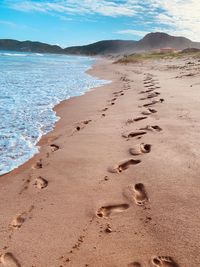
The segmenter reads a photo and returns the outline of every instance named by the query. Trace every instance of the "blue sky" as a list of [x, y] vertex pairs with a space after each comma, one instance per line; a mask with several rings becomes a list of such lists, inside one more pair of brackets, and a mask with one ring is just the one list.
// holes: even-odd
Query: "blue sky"
[[36, 40], [53, 44], [58, 44], [64, 47], [91, 43], [96, 41], [108, 39], [131, 39], [136, 40], [141, 39], [147, 32], [163, 31], [173, 35], [184, 36], [196, 41], [200, 41], [200, 0], [175, 0], [171, 1], [167, 0], [94, 0], [0, 0], [0, 38], [6, 38], [22, 40]]

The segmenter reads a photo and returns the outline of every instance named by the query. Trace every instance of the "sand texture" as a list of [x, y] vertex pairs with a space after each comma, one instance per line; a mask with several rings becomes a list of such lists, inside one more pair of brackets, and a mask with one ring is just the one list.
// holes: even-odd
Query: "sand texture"
[[115, 64], [106, 60], [99, 60], [90, 73], [101, 78], [114, 81], [109, 84], [91, 91], [82, 96], [65, 101], [56, 107], [56, 112], [62, 118], [56, 125], [55, 130], [42, 138], [40, 142], [40, 153], [24, 165], [8, 174], [0, 177], [0, 266], [23, 267], [152, 267], [200, 267], [200, 177], [200, 137], [200, 66], [197, 60], [192, 59], [192, 63], [188, 64], [191, 59], [180, 59], [175, 61], [165, 60], [125, 65]]

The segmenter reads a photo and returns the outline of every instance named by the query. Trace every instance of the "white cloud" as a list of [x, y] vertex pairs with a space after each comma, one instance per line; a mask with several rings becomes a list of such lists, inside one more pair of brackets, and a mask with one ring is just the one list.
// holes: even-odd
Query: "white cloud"
[[[167, 0], [113, 0], [45, 0], [41, 1], [33, 0], [3, 0], [9, 7], [18, 10], [28, 12], [46, 12], [55, 16], [55, 14], [64, 16], [75, 15], [77, 14], [82, 15], [100, 15], [112, 17], [117, 17], [121, 16], [133, 18], [133, 27], [134, 25], [134, 21], [137, 17], [137, 22], [141, 20], [142, 23], [147, 22], [143, 32], [155, 31], [158, 28], [163, 31], [177, 35], [183, 35], [194, 40], [200, 40], [200, 0], [175, 0], [171, 1]], [[134, 29], [125, 29], [120, 31], [121, 34], [136, 34], [141, 37], [142, 31], [136, 31], [134, 26]]]
[[130, 29], [126, 29], [128, 30], [121, 30], [116, 32], [116, 33], [121, 34], [128, 34], [142, 37], [148, 33], [150, 32], [146, 31], [142, 31]]
[[14, 23], [10, 21], [0, 20], [0, 24], [3, 25], [9, 26], [11, 27], [15, 27], [18, 26]]

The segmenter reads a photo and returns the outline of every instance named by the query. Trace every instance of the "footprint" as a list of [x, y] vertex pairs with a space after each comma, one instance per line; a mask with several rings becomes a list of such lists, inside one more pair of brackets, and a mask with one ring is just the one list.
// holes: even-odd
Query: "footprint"
[[157, 113], [157, 110], [149, 108], [147, 109], [152, 113]]
[[146, 153], [149, 153], [151, 150], [151, 144], [146, 144], [142, 143], [138, 145], [136, 145], [129, 150], [130, 154], [134, 155], [138, 155]]
[[138, 117], [134, 119], [128, 119], [126, 122], [126, 124], [130, 124], [134, 122], [137, 122], [141, 120], [147, 119], [147, 116], [142, 116]]
[[144, 131], [134, 131], [136, 132], [131, 132], [122, 134], [123, 137], [128, 138], [139, 137], [137, 136], [141, 137], [141, 136], [146, 134], [148, 132]]
[[98, 208], [97, 215], [99, 217], [108, 218], [110, 216], [115, 213], [119, 213], [124, 211], [129, 208], [129, 205], [127, 204], [118, 204], [120, 205], [116, 205], [104, 206], [99, 209]]
[[151, 88], [147, 90], [146, 89], [145, 93], [149, 93], [154, 91], [155, 89], [156, 88]]
[[153, 126], [147, 125], [146, 127], [142, 128], [139, 129], [141, 130], [154, 131], [152, 132], [156, 131], [158, 132], [162, 131], [162, 128], [160, 126], [156, 125], [151, 125]]
[[138, 262], [133, 262], [129, 264], [128, 263], [128, 267], [142, 267], [142, 265]]
[[114, 165], [115, 166], [109, 167], [108, 171], [112, 173], [120, 173], [125, 170], [129, 168], [130, 165], [136, 165], [140, 163], [141, 161], [142, 160], [128, 159], [129, 160], [125, 160], [119, 163]]
[[171, 257], [161, 256], [156, 256], [158, 257], [154, 257], [152, 260], [152, 262], [153, 266], [158, 267], [178, 267], [178, 265]]
[[40, 176], [35, 179], [35, 184], [33, 184], [37, 186], [37, 188], [42, 189], [48, 186], [48, 181], [44, 178]]
[[25, 219], [25, 214], [21, 214], [17, 215], [13, 220], [12, 219], [11, 226], [16, 229], [21, 227], [24, 222], [25, 222], [26, 218]]
[[143, 115], [149, 115], [153, 113], [154, 113], [158, 112], [154, 109], [148, 108], [148, 109], [140, 113]]
[[31, 167], [34, 169], [41, 169], [43, 167], [42, 160], [41, 158], [39, 161], [38, 160], [34, 166]]
[[52, 152], [54, 152], [60, 149], [60, 147], [59, 146], [55, 144], [51, 144], [50, 147]]
[[79, 123], [76, 123], [75, 129], [72, 133], [73, 136], [74, 131], [79, 131], [85, 127], [85, 125], [90, 124], [88, 123], [92, 122], [92, 120], [85, 120]]
[[102, 109], [102, 111], [107, 111], [108, 109], [109, 108], [106, 108]]
[[137, 183], [136, 185], [135, 183], [134, 190], [134, 199], [136, 204], [142, 206], [140, 205], [144, 205], [148, 200], [147, 194], [144, 186], [142, 183]]
[[159, 100], [155, 100], [149, 103], [144, 104], [143, 106], [146, 107], [151, 106], [162, 101]]
[[8, 252], [7, 252], [3, 254], [2, 254], [0, 258], [0, 262], [5, 266], [10, 267], [21, 267], [20, 263], [18, 261], [14, 256], [12, 253]]
[[144, 111], [142, 111], [141, 114], [144, 115], [148, 115], [153, 114], [148, 110]]
[[156, 97], [161, 94], [158, 92], [154, 92], [150, 94], [147, 96], [148, 99]]

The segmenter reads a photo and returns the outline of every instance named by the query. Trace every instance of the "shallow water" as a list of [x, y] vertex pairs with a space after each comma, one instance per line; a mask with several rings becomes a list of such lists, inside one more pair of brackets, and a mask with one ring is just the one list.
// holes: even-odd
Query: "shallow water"
[[52, 130], [58, 118], [52, 108], [60, 102], [71, 97], [81, 95], [91, 88], [107, 83], [107, 81], [99, 80], [85, 73], [95, 62], [94, 58], [58, 55], [9, 52], [0, 52], [0, 143], [0, 174], [6, 173], [17, 167], [25, 162], [38, 152], [37, 142], [40, 140], [41, 136]]

